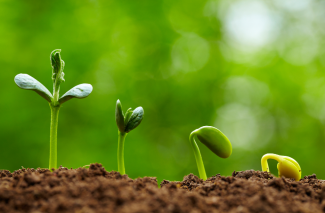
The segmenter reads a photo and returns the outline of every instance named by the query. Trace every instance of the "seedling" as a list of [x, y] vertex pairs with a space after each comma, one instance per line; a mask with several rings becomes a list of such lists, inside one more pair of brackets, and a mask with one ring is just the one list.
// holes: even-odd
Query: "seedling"
[[42, 84], [34, 78], [27, 74], [19, 74], [15, 76], [14, 80], [18, 87], [28, 90], [32, 90], [36, 92], [46, 100], [49, 102], [51, 113], [50, 138], [50, 146], [49, 165], [49, 169], [57, 168], [57, 136], [58, 118], [60, 106], [65, 102], [73, 98], [79, 98], [79, 99], [87, 97], [92, 91], [92, 85], [88, 84], [81, 84], [74, 87], [67, 92], [60, 98], [59, 97], [60, 84], [64, 81], [64, 75], [63, 71], [65, 63], [61, 58], [60, 54], [61, 50], [58, 49], [51, 52], [50, 59], [52, 67], [53, 94]]
[[213, 152], [217, 155], [222, 158], [227, 158], [231, 155], [232, 151], [232, 146], [228, 138], [218, 129], [214, 127], [210, 126], [203, 126], [198, 129], [194, 130], [190, 135], [189, 139], [193, 149], [199, 172], [200, 178], [206, 181], [207, 177], [202, 159], [200, 151], [195, 139], [199, 140], [202, 143], [206, 146]]
[[297, 181], [299, 181], [301, 178], [301, 169], [297, 161], [296, 161], [292, 158], [287, 156], [283, 156], [274, 154], [266, 154], [262, 157], [261, 161], [262, 167], [262, 171], [266, 171], [269, 172], [269, 167], [267, 161], [269, 159], [273, 159], [277, 161], [278, 161], [277, 167], [278, 171], [279, 177], [282, 177], [283, 176], [287, 178], [293, 178]]
[[116, 119], [116, 123], [118, 128], [118, 151], [117, 155], [118, 159], [118, 171], [119, 171], [121, 175], [125, 174], [124, 155], [124, 144], [126, 135], [132, 130], [136, 128], [141, 122], [143, 118], [144, 112], [143, 108], [141, 107], [137, 107], [134, 111], [130, 108], [126, 111], [125, 115], [123, 114], [122, 107], [120, 100], [117, 100], [116, 107], [115, 115]]

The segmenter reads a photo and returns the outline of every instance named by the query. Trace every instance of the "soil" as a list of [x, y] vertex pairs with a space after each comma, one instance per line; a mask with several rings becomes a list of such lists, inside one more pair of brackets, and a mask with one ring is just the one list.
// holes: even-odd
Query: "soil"
[[221, 213], [274, 213], [316, 213], [325, 212], [325, 184], [323, 180], [318, 180], [315, 175], [306, 176], [298, 182], [291, 179], [277, 178], [269, 173], [251, 170], [240, 172], [234, 172], [229, 178], [218, 175], [211, 177], [205, 181], [192, 174], [185, 176], [182, 182], [172, 182], [164, 180], [159, 189], [156, 178], [146, 177], [132, 180], [126, 175], [121, 175], [117, 172], [108, 172], [99, 164], [91, 164], [89, 169], [83, 168], [74, 169], [60, 168], [52, 172], [46, 169], [22, 169], [11, 173], [5, 170], [0, 171], [0, 213], [16, 213], [20, 212], [37, 213], [50, 212], [75, 213], [105, 213], [109, 212], [134, 213], [154, 213], [167, 212], [176, 213], [180, 212], [193, 213], [208, 213], [212, 212]]

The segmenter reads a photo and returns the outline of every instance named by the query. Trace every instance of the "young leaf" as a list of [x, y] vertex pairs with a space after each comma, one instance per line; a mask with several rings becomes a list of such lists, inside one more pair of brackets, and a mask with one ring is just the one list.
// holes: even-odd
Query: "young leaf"
[[120, 132], [124, 132], [124, 117], [122, 109], [122, 106], [120, 100], [117, 100], [116, 107], [115, 115], [116, 121], [116, 123]]
[[42, 84], [34, 78], [27, 74], [19, 74], [15, 76], [14, 80], [15, 82], [20, 88], [28, 90], [32, 90], [36, 92], [50, 103], [53, 98], [53, 97], [49, 90]]
[[143, 118], [144, 112], [143, 108], [141, 107], [137, 107], [133, 112], [127, 124], [126, 123], [125, 132], [127, 133], [129, 132], [138, 126], [141, 122]]
[[126, 112], [124, 118], [124, 120], [125, 128], [133, 112], [132, 108], [129, 108]]
[[93, 88], [92, 85], [88, 84], [81, 84], [74, 87], [67, 92], [59, 99], [59, 103], [61, 104], [73, 98], [77, 98], [81, 99], [86, 97], [91, 93]]
[[64, 75], [63, 71], [65, 64], [63, 60], [61, 58], [60, 54], [61, 50], [59, 49], [57, 49], [52, 51], [50, 57], [52, 68], [52, 79], [56, 84], [60, 84], [63, 80], [64, 82]]
[[61, 68], [61, 59], [60, 54], [61, 50], [59, 49], [55, 49], [57, 50], [53, 50], [50, 55], [51, 63], [53, 70], [52, 69], [53, 74], [55, 74], [59, 72]]
[[220, 157], [225, 158], [229, 157], [231, 155], [232, 151], [232, 146], [230, 142], [226, 136], [218, 129], [214, 127], [210, 126], [204, 126], [196, 130], [196, 135], [199, 140], [213, 152]]

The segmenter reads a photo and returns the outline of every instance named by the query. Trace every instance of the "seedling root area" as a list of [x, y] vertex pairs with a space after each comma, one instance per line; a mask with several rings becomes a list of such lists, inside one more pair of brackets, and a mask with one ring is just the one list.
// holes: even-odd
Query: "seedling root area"
[[306, 176], [298, 182], [291, 179], [274, 177], [271, 173], [250, 170], [241, 172], [234, 172], [232, 176], [226, 177], [218, 175], [208, 178], [205, 182], [192, 174], [185, 176], [182, 182], [172, 182], [164, 180], [161, 184], [161, 188], [158, 187], [156, 178], [146, 177], [132, 180], [126, 175], [121, 175], [117, 172], [108, 172], [99, 164], [92, 164], [87, 168], [69, 169], [61, 167], [53, 172], [46, 169], [22, 169], [11, 173], [5, 170], [0, 171], [0, 212], [12, 213], [25, 212], [47, 212], [51, 213], [58, 212], [65, 213], [78, 212], [82, 213], [133, 212], [149, 213], [156, 212], [184, 212], [188, 213], [192, 212], [245, 213], [253, 212], [264, 213], [276, 213], [280, 212], [291, 213], [323, 212], [325, 205], [325, 187], [322, 180], [317, 180], [316, 175]]

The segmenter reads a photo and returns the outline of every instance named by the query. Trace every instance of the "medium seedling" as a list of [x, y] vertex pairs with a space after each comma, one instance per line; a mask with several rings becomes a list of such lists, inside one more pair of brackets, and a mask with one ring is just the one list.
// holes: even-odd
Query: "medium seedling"
[[130, 107], [126, 112], [124, 116], [123, 112], [122, 107], [120, 100], [117, 100], [115, 113], [116, 123], [118, 127], [118, 151], [117, 155], [118, 165], [118, 170], [122, 176], [123, 175], [125, 174], [124, 155], [124, 144], [126, 135], [132, 130], [136, 128], [141, 122], [143, 118], [144, 114], [144, 111], [142, 107], [138, 107], [134, 110], [133, 111]]
[[283, 156], [275, 154], [273, 154], [269, 153], [271, 154], [266, 154], [262, 157], [261, 161], [262, 167], [262, 171], [266, 171], [270, 173], [269, 168], [267, 161], [269, 159], [273, 159], [277, 161], [278, 161], [277, 168], [279, 177], [281, 177], [283, 176], [287, 178], [293, 178], [297, 181], [299, 181], [301, 178], [301, 169], [297, 161], [296, 161], [292, 158], [287, 156]]
[[51, 52], [50, 59], [52, 67], [53, 94], [42, 84], [34, 78], [27, 74], [19, 74], [15, 76], [14, 81], [20, 88], [28, 90], [32, 90], [36, 92], [46, 100], [49, 102], [51, 113], [50, 138], [50, 148], [49, 165], [49, 169], [57, 168], [57, 136], [58, 118], [60, 106], [65, 102], [73, 98], [79, 98], [79, 99], [87, 97], [92, 91], [92, 85], [88, 84], [81, 84], [74, 87], [67, 92], [60, 98], [59, 97], [60, 84], [64, 81], [64, 75], [63, 71], [65, 63], [61, 58], [60, 54], [61, 50], [58, 49]]
[[222, 158], [227, 158], [231, 155], [232, 151], [232, 146], [230, 142], [226, 136], [218, 129], [214, 127], [210, 126], [204, 126], [200, 128], [193, 131], [190, 135], [189, 139], [193, 149], [199, 172], [200, 178], [206, 181], [207, 177], [202, 158], [200, 151], [195, 139], [199, 140], [202, 143], [206, 146], [213, 152], [217, 155]]

